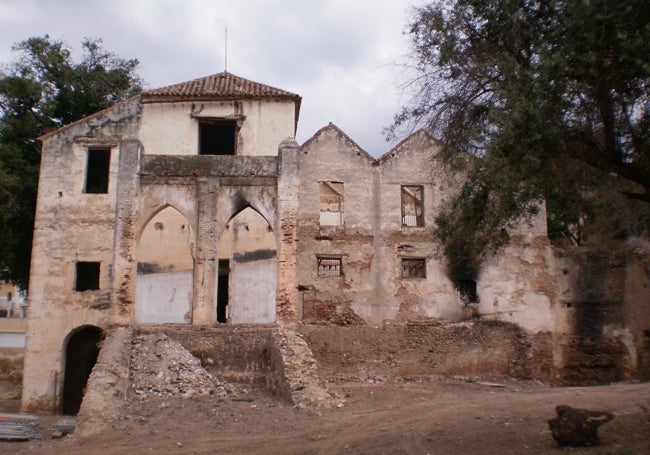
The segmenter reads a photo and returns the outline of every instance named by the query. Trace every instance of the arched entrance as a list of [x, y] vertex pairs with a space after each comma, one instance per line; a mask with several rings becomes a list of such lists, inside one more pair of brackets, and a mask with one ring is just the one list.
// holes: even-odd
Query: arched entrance
[[137, 269], [135, 315], [136, 321], [142, 323], [191, 323], [191, 315], [193, 292], [193, 258], [191, 253], [192, 231], [187, 218], [173, 207], [167, 206], [152, 217], [144, 228], [137, 244]]
[[99, 353], [99, 343], [104, 337], [104, 333], [102, 329], [92, 326], [88, 326], [78, 330], [70, 335], [65, 350], [65, 367], [62, 398], [62, 413], [68, 415], [77, 415], [84, 395], [88, 379], [95, 364]]
[[228, 222], [218, 241], [219, 271], [217, 294], [217, 322], [250, 323], [275, 323], [277, 270], [276, 245], [272, 228], [263, 216], [250, 206], [241, 211]]

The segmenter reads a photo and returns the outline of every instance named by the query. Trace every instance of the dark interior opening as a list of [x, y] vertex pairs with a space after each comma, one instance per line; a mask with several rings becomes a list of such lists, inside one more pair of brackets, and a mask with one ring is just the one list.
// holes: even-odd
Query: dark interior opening
[[88, 379], [95, 364], [99, 353], [99, 344], [103, 337], [103, 331], [97, 327], [87, 327], [78, 331], [71, 336], [66, 346], [65, 368], [62, 399], [62, 413], [68, 415], [77, 415], [79, 411], [85, 391]]
[[85, 189], [85, 193], [96, 194], [108, 193], [109, 170], [110, 160], [110, 149], [88, 149]]
[[218, 121], [220, 122], [202, 123], [199, 124], [199, 155], [236, 155], [236, 149], [237, 123], [234, 121]]
[[227, 312], [229, 289], [229, 260], [219, 260], [217, 298], [217, 322], [226, 324], [228, 315]]
[[100, 262], [76, 262], [76, 274], [75, 291], [99, 290], [100, 266]]
[[467, 279], [459, 279], [457, 283], [457, 287], [461, 298], [466, 304], [471, 303], [478, 303], [479, 301], [477, 290], [477, 285], [475, 280]]

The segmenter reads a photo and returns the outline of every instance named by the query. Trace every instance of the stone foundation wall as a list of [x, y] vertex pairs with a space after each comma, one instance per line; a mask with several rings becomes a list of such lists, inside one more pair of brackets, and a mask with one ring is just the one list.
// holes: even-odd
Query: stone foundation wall
[[522, 331], [512, 324], [493, 322], [474, 322], [447, 324], [424, 320], [411, 322], [398, 326], [370, 327], [304, 326], [300, 328], [318, 363], [321, 376], [328, 380], [341, 381], [377, 381], [403, 379], [410, 380], [438, 375], [491, 376], [504, 376], [524, 378], [536, 377], [547, 381], [550, 368], [535, 368], [536, 356], [545, 364], [544, 336], [532, 340]]

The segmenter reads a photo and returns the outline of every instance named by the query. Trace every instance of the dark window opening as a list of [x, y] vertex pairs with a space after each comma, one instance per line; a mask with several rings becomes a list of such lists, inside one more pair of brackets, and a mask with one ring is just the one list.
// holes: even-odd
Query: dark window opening
[[99, 345], [104, 335], [101, 329], [94, 327], [86, 327], [71, 335], [66, 347], [65, 368], [62, 398], [62, 413], [68, 415], [77, 415], [80, 408], [87, 384], [88, 379], [95, 364], [99, 353]]
[[424, 227], [423, 202], [423, 186], [401, 186], [402, 225], [409, 227]]
[[338, 277], [342, 275], [342, 257], [317, 257], [318, 269], [318, 275], [321, 276]]
[[457, 283], [457, 288], [459, 292], [461, 300], [466, 304], [473, 303], [479, 303], [477, 291], [477, 286], [476, 281], [469, 279], [459, 279]]
[[222, 323], [226, 323], [228, 319], [228, 312], [229, 288], [229, 260], [219, 260], [218, 269], [217, 298], [217, 322]]
[[108, 192], [110, 157], [110, 149], [89, 149], [87, 156], [87, 163], [85, 187], [84, 192], [90, 194], [104, 194]]
[[220, 121], [222, 122], [199, 123], [199, 155], [236, 155], [237, 123], [234, 121]]
[[82, 291], [97, 290], [99, 289], [100, 267], [100, 262], [76, 262], [76, 272], [75, 291]]
[[422, 258], [402, 258], [402, 278], [426, 278], [426, 259]]

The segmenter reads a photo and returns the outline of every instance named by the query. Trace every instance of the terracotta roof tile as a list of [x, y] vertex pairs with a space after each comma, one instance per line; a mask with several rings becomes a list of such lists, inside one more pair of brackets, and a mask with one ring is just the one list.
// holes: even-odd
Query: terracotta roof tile
[[301, 98], [299, 95], [280, 89], [252, 81], [227, 72], [223, 72], [190, 81], [144, 91], [143, 96], [144, 101], [151, 100], [162, 101], [166, 99], [221, 99], [246, 98], [250, 99], [271, 98], [279, 98], [292, 99], [299, 102]]

